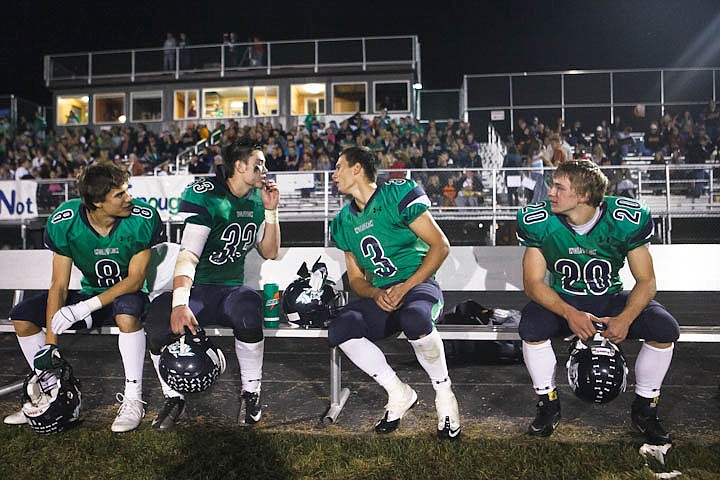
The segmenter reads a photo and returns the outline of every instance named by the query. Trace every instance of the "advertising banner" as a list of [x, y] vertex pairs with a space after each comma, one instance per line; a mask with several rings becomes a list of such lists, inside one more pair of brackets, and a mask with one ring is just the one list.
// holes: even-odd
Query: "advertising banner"
[[181, 195], [185, 187], [194, 180], [193, 176], [183, 176], [145, 176], [131, 177], [129, 183], [129, 190], [131, 195], [148, 203], [157, 209], [163, 221], [165, 221], [177, 214], [180, 202]]
[[36, 205], [38, 184], [34, 181], [30, 180], [18, 180], [16, 181], [0, 181], [0, 220], [20, 220], [38, 217], [37, 203]]

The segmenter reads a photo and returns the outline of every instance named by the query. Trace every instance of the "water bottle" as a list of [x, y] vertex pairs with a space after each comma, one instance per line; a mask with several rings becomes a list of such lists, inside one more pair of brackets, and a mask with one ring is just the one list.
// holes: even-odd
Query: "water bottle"
[[279, 328], [279, 293], [278, 284], [274, 283], [266, 283], [263, 287], [263, 295], [264, 299], [263, 303], [264, 307], [263, 323], [265, 328]]

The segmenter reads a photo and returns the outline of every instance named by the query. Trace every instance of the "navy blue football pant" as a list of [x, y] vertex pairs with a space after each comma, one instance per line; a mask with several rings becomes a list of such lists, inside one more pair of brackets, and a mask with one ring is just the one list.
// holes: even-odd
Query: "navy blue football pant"
[[[148, 303], [147, 293], [136, 292], [119, 296], [110, 304], [91, 314], [93, 327], [116, 325], [115, 319], [116, 315], [130, 315], [140, 319]], [[28, 321], [42, 328], [46, 327], [46, 314], [48, 293], [44, 292], [22, 301], [12, 308], [10, 315], [10, 320]], [[71, 305], [95, 296], [94, 294], [82, 294], [77, 291], [69, 291], [66, 300], [66, 305]], [[70, 328], [77, 330], [87, 328], [85, 321], [79, 321]]]
[[402, 331], [408, 339], [415, 340], [432, 332], [434, 321], [442, 314], [443, 298], [442, 291], [438, 283], [433, 279], [428, 280], [410, 290], [405, 297], [403, 305], [397, 310], [392, 312], [387, 312], [381, 309], [372, 298], [364, 298], [349, 304], [343, 308], [336, 318], [331, 321], [328, 328], [328, 338], [330, 346], [337, 346], [350, 339], [357, 338], [367, 338], [372, 341], [380, 340]]
[[[627, 338], [664, 343], [673, 343], [679, 338], [679, 323], [659, 302], [652, 300], [632, 323], [629, 329]], [[530, 302], [523, 308], [521, 320], [519, 326], [519, 333], [522, 340], [529, 342], [536, 342], [559, 336], [568, 336], [572, 334], [566, 320], [534, 302]], [[616, 294], [599, 296], [575, 296], [560, 294], [561, 299], [581, 311], [590, 313], [598, 317], [613, 317], [619, 314], [626, 305], [629, 291], [624, 291]]]
[[[191, 290], [189, 306], [200, 326], [217, 325], [232, 328], [235, 336], [238, 340], [248, 343], [257, 343], [263, 339], [262, 326], [262, 298], [253, 288], [243, 286], [194, 285]], [[154, 299], [151, 303], [145, 322], [145, 328], [151, 353], [158, 355], [163, 346], [173, 342], [180, 336], [173, 334], [170, 327], [170, 318], [172, 306], [172, 292], [166, 292]]]

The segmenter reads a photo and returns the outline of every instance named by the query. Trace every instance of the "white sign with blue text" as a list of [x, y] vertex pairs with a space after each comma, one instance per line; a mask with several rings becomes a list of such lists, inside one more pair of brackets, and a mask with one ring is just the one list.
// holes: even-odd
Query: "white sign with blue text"
[[0, 220], [20, 220], [38, 217], [38, 213], [36, 201], [37, 195], [37, 182], [30, 180], [18, 180], [16, 181], [0, 181]]
[[129, 181], [129, 191], [132, 196], [148, 203], [157, 209], [163, 221], [165, 221], [177, 214], [180, 202], [181, 195], [185, 187], [194, 180], [193, 176], [181, 176], [145, 176], [131, 177]]

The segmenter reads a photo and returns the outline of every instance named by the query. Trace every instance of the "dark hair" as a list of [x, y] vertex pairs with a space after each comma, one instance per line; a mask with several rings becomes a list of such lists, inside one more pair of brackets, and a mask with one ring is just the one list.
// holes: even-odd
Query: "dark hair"
[[378, 160], [371, 150], [366, 147], [349, 147], [343, 151], [341, 155], [345, 157], [348, 164], [350, 166], [360, 163], [363, 168], [366, 177], [373, 182], [377, 181]]
[[595, 207], [599, 206], [603, 200], [608, 184], [608, 180], [606, 176], [599, 167], [592, 161], [585, 159], [577, 159], [564, 162], [558, 166], [554, 173], [553, 177], [566, 176], [572, 187], [579, 196], [589, 193], [588, 204]]
[[258, 145], [245, 140], [241, 140], [232, 143], [226, 147], [223, 156], [225, 167], [223, 171], [225, 178], [228, 179], [234, 175], [235, 171], [234, 165], [238, 160], [246, 163], [254, 151], [262, 151], [262, 147]]
[[129, 173], [111, 161], [103, 161], [94, 163], [86, 168], [82, 174], [78, 177], [78, 190], [83, 204], [88, 210], [92, 211], [97, 208], [93, 203], [104, 201], [107, 194], [114, 188], [119, 188], [129, 180]]

